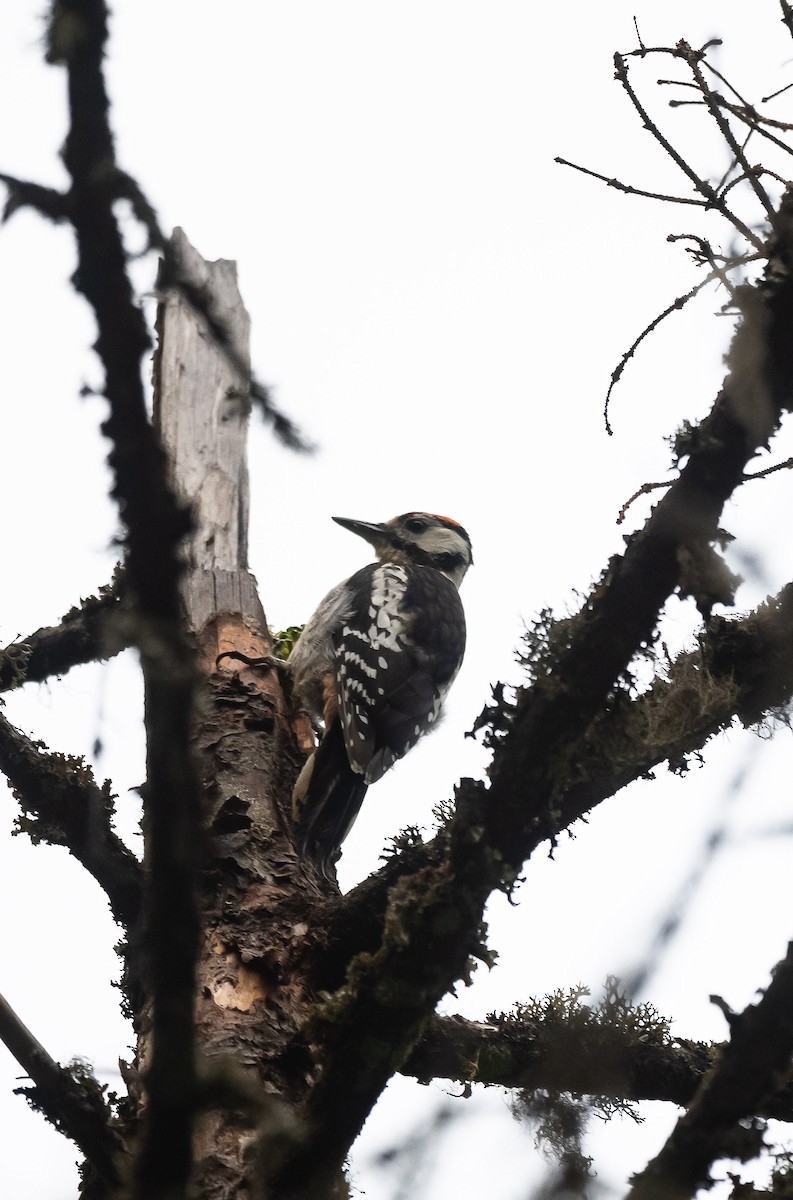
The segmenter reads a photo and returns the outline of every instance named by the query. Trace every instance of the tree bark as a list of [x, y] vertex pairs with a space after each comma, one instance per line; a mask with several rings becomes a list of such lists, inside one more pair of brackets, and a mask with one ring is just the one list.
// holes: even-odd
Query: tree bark
[[[298, 1108], [316, 1069], [299, 1033], [313, 993], [303, 964], [318, 926], [312, 914], [322, 899], [319, 882], [305, 872], [291, 840], [288, 808], [292, 784], [300, 763], [277, 672], [268, 666], [250, 667], [225, 654], [232, 651], [253, 658], [269, 655], [271, 643], [255, 580], [247, 569], [248, 484], [245, 454], [249, 407], [247, 382], [182, 295], [176, 290], [164, 296], [158, 318], [159, 344], [155, 364], [155, 417], [168, 452], [175, 491], [193, 509], [194, 527], [187, 541], [183, 593], [187, 620], [196, 641], [204, 688], [194, 735], [203, 799], [204, 846], [199, 875], [200, 931], [195, 1012], [202, 1112], [196, 1125], [194, 1183], [204, 1200], [226, 1200], [260, 1191], [261, 1153], [253, 1149], [263, 1128], [298, 1135], [286, 1108], [273, 1110], [273, 1097]], [[223, 322], [238, 360], [248, 361], [248, 319], [237, 288], [233, 262], [205, 263], [179, 230], [172, 240], [172, 269], [200, 292], [214, 319]], [[140, 1015], [139, 1069], [145, 1073], [149, 1057], [150, 1014], [145, 1003]]]

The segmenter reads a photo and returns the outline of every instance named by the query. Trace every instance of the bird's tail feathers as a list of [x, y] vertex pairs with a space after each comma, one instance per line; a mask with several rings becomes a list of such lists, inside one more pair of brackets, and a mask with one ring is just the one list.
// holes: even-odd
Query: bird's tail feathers
[[332, 868], [338, 856], [341, 845], [355, 820], [367, 790], [367, 782], [350, 766], [340, 721], [336, 719], [331, 724], [298, 778], [293, 794], [293, 808], [298, 849], [302, 858], [312, 861], [326, 879], [333, 880]]

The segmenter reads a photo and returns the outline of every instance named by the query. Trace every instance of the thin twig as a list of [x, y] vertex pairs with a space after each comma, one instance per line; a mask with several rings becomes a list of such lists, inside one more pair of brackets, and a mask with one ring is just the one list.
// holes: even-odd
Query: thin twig
[[638, 43], [641, 51], [645, 50], [644, 44], [640, 34], [638, 23], [636, 16], [634, 14], [633, 21]]
[[775, 146], [789, 155], [793, 156], [793, 147], [770, 132], [770, 128], [776, 128], [783, 132], [793, 129], [792, 124], [775, 120], [758, 113], [752, 106], [741, 107], [730, 103], [722, 98], [716, 98], [718, 102], [732, 114], [749, 126], [752, 130]]
[[[715, 77], [721, 81], [734, 95], [742, 105], [749, 107], [749, 103], [746, 99], [728, 79], [706, 58], [701, 59], [706, 69]], [[717, 93], [712, 94], [721, 101], [725, 99]]]
[[[737, 105], [718, 93], [712, 93], [715, 102], [747, 123], [753, 122], [760, 126], [767, 126], [784, 132], [793, 129], [793, 123], [774, 118], [759, 112], [750, 102], [743, 102]], [[673, 108], [691, 106], [705, 106], [705, 99], [688, 100], [672, 99], [667, 103]], [[658, 79], [658, 85], [665, 84], [698, 90], [696, 84], [686, 81], [666, 79]], [[779, 147], [793, 153], [787, 144], [778, 142]], [[765, 97], [761, 102], [766, 103], [769, 98]], [[788, 90], [793, 84], [787, 85], [784, 90]]]
[[[750, 107], [745, 110], [736, 105], [732, 105], [722, 98], [716, 98], [718, 102], [736, 117], [744, 122], [754, 132], [788, 155], [793, 156], [793, 148], [781, 139], [772, 134], [766, 126], [770, 126], [784, 130], [793, 127], [786, 122], [775, 122], [763, 117]], [[705, 106], [705, 100], [669, 100], [669, 107], [674, 108], [693, 106]]]
[[638, 188], [632, 185], [625, 184], [615, 178], [611, 178], [558, 156], [553, 160], [560, 165], [564, 165], [582, 173], [605, 182], [608, 186], [628, 194], [640, 196], [668, 202], [703, 207], [709, 207], [708, 202], [702, 199], [657, 193]]
[[678, 297], [651, 321], [641, 332], [621, 358], [619, 363], [612, 373], [604, 404], [604, 418], [606, 431], [609, 436], [613, 436], [613, 429], [610, 422], [609, 412], [610, 402], [613, 390], [621, 377], [627, 364], [635, 354], [641, 344], [660, 324], [663, 320], [674, 312], [679, 311], [704, 288], [716, 278], [716, 274], [712, 271], [706, 278], [700, 281], [685, 294]]
[[673, 312], [681, 309], [707, 285], [717, 279], [721, 282], [732, 296], [734, 289], [728, 273], [732, 269], [757, 260], [762, 256], [758, 254], [750, 254], [728, 257], [716, 254], [712, 249], [708, 241], [694, 234], [669, 234], [666, 241], [694, 240], [699, 250], [698, 262], [702, 263], [707, 262], [711, 267], [710, 273], [687, 293], [679, 297], [648, 324], [624, 354], [612, 374], [604, 405], [604, 418], [606, 430], [609, 436], [614, 435], [609, 416], [609, 410], [611, 395], [628, 362], [634, 355], [639, 346], [662, 321]]
[[736, 266], [743, 266], [757, 256], [744, 255], [733, 258], [726, 259], [722, 256], [717, 256], [714, 252], [709, 241], [699, 235], [691, 233], [669, 234], [666, 240], [671, 243], [682, 241], [693, 241], [696, 247], [696, 251], [686, 246], [687, 251], [698, 265], [708, 264], [711, 268], [710, 278], [718, 278], [732, 298], [734, 294], [734, 288], [728, 272]]
[[[738, 165], [737, 161], [733, 159], [723, 174], [717, 185], [716, 189], [723, 200], [731, 189], [731, 185], [727, 182]], [[742, 145], [742, 149], [744, 153], [754, 131], [749, 129]]]
[[775, 217], [775, 210], [771, 200], [760, 183], [756, 172], [748, 162], [719, 103], [714, 98], [715, 94], [706, 81], [697, 56], [686, 42], [681, 40], [680, 47], [705, 100], [708, 108], [721, 133], [732, 152], [736, 162], [741, 166], [749, 182], [772, 224]]
[[[652, 135], [693, 184], [695, 188], [705, 199], [710, 207], [721, 213], [746, 239], [759, 252], [763, 252], [763, 243], [757, 236], [720, 198], [713, 187], [699, 176], [662, 133], [643, 106], [629, 80], [625, 56], [618, 53], [614, 56], [616, 77], [621, 83], [644, 126]], [[666, 51], [678, 57], [683, 57], [679, 51]]]
[[648, 494], [653, 491], [662, 488], [668, 488], [672, 481], [658, 481], [651, 483], [645, 482], [636, 490], [620, 508], [616, 523], [618, 525], [622, 524], [626, 517], [629, 508], [640, 496]]
[[765, 478], [779, 471], [793, 468], [793, 456], [782, 462], [758, 472], [748, 473], [744, 473], [744, 480], [747, 481]]
[[[658, 481], [653, 483], [646, 482], [637, 489], [620, 508], [616, 522], [617, 526], [624, 522], [628, 510], [637, 499], [641, 496], [662, 488], [668, 488], [672, 481]], [[793, 468], [793, 456], [780, 463], [757, 472], [743, 474], [743, 482], [761, 479], [780, 471]]]
[[[726, 174], [720, 188], [722, 197], [726, 197], [733, 188], [746, 181], [747, 177], [746, 173], [742, 172], [724, 186], [724, 181], [727, 177]], [[756, 166], [751, 170], [761, 175], [766, 172], [762, 166]], [[724, 190], [721, 190], [722, 185]]]
[[100, 1084], [82, 1067], [74, 1073], [60, 1066], [27, 1028], [4, 997], [0, 994], [0, 1038], [36, 1087], [19, 1089], [35, 1107], [39, 1109], [52, 1124], [75, 1143], [101, 1178], [112, 1187], [118, 1184], [119, 1176], [116, 1164], [119, 1155], [127, 1152], [119, 1135], [110, 1128], [110, 1115]]
[[774, 92], [766, 96], [761, 97], [761, 102], [766, 103], [777, 98], [781, 95], [783, 95], [793, 87], [793, 82], [778, 89]]

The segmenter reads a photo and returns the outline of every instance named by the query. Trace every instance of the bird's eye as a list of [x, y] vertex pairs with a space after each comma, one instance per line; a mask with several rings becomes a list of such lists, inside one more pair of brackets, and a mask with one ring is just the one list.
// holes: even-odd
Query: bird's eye
[[425, 520], [421, 518], [411, 518], [405, 521], [405, 527], [408, 531], [416, 533], [422, 532], [427, 526], [427, 524]]

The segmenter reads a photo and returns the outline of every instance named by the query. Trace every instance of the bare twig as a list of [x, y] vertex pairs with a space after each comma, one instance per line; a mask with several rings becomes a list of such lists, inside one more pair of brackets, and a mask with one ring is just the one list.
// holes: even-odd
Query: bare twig
[[[640, 496], [648, 494], [653, 491], [671, 486], [671, 481], [658, 481], [650, 483], [646, 482], [637, 489], [620, 508], [616, 522], [617, 526], [623, 523], [630, 507]], [[793, 468], [793, 456], [782, 462], [757, 472], [743, 474], [743, 482], [761, 479], [780, 471]]]
[[706, 81], [700, 65], [700, 58], [684, 40], [678, 44], [705, 100], [706, 104], [724, 139], [731, 150], [736, 162], [740, 166], [772, 224], [775, 216], [775, 210], [770, 198], [760, 184], [756, 169], [749, 164], [742, 148], [735, 137], [731, 127], [713, 93]]
[[39, 1109], [51, 1123], [77, 1145], [93, 1168], [108, 1185], [115, 1186], [119, 1181], [117, 1163], [120, 1155], [128, 1153], [118, 1134], [110, 1128], [110, 1114], [101, 1087], [83, 1066], [74, 1070], [63, 1069], [47, 1052], [22, 1022], [4, 997], [0, 994], [0, 1039], [34, 1083], [35, 1087], [19, 1089], [35, 1108]]
[[729, 258], [715, 254], [709, 241], [696, 234], [683, 233], [667, 235], [667, 242], [674, 243], [681, 241], [693, 242], [695, 248], [685, 247], [698, 266], [708, 264], [711, 268], [711, 274], [706, 282], [716, 277], [733, 299], [734, 287], [730, 277], [729, 271], [757, 260], [759, 256], [755, 254], [747, 254]]
[[[701, 60], [705, 68], [716, 78], [728, 88], [742, 105], [749, 107], [748, 101], [726, 77], [706, 58], [702, 58]], [[717, 93], [712, 93], [719, 103], [725, 99]], [[695, 87], [698, 86], [695, 82]]]
[[793, 87], [793, 82], [780, 88], [766, 96], [761, 97], [761, 102], [766, 103], [777, 98], [788, 91]]
[[643, 483], [623, 504], [620, 509], [616, 522], [617, 526], [624, 522], [628, 510], [631, 506], [640, 496], [648, 494], [653, 491], [662, 488], [667, 488], [671, 485], [671, 481], [658, 481], [653, 483], [647, 482]]
[[727, 257], [715, 254], [708, 241], [694, 234], [669, 234], [666, 240], [673, 243], [681, 240], [694, 241], [697, 247], [696, 252], [688, 248], [699, 265], [707, 262], [711, 267], [710, 273], [687, 293], [677, 298], [645, 327], [621, 358], [619, 363], [612, 373], [604, 404], [604, 420], [607, 433], [612, 437], [613, 431], [609, 417], [611, 395], [626, 366], [641, 344], [658, 326], [668, 316], [682, 308], [710, 283], [718, 279], [733, 296], [734, 288], [729, 276], [729, 271], [757, 260], [762, 256], [758, 253]]
[[706, 1076], [689, 1108], [678, 1123], [659, 1154], [634, 1179], [627, 1200], [691, 1200], [701, 1188], [710, 1186], [710, 1167], [716, 1159], [759, 1154], [762, 1143], [762, 1128], [738, 1123], [752, 1117], [767, 1095], [773, 1092], [779, 1079], [788, 1072], [793, 1051], [793, 942], [785, 958], [775, 968], [771, 981], [757, 1004], [749, 1006], [731, 1021], [731, 1037], [710, 1073]]
[[[772, 178], [786, 187], [789, 182], [777, 173], [761, 165], [757, 165], [756, 167], [752, 168], [752, 172], [758, 179], [764, 176]], [[730, 190], [741, 183], [746, 181], [747, 176], [742, 173], [725, 186], [721, 196], [726, 196]]]
[[[727, 194], [729, 194], [734, 182], [729, 184], [728, 181], [738, 165], [736, 161], [733, 159], [723, 174], [717, 185], [717, 189], [723, 200]], [[754, 131], [749, 129], [742, 144], [742, 150], [745, 151]], [[739, 181], [745, 179], [745, 173], [738, 176]], [[757, 167], [756, 170], [760, 171], [762, 167]]]
[[610, 422], [609, 411], [612, 392], [619, 381], [628, 363], [635, 354], [642, 342], [660, 325], [663, 320], [674, 312], [679, 311], [692, 299], [710, 283], [716, 278], [716, 273], [712, 272], [707, 277], [696, 284], [685, 294], [678, 297], [660, 313], [644, 328], [621, 358], [611, 375], [610, 383], [606, 395], [603, 414], [606, 430], [609, 436], [613, 436], [613, 429]]
[[782, 462], [757, 472], [747, 473], [743, 476], [745, 481], [765, 478], [776, 472], [793, 468], [793, 456]]
[[711, 207], [706, 200], [689, 197], [682, 197], [648, 191], [628, 184], [623, 183], [615, 178], [610, 178], [598, 172], [567, 160], [557, 155], [554, 160], [558, 165], [563, 165], [604, 182], [610, 187], [628, 194], [640, 196], [662, 201], [701, 207]]
[[[617, 53], [614, 57], [616, 77], [621, 83], [644, 126], [689, 179], [695, 188], [707, 202], [707, 206], [716, 210], [730, 222], [758, 252], [763, 252], [763, 242], [721, 199], [712, 185], [700, 177], [662, 133], [645, 109], [629, 80], [626, 60], [628, 56]], [[679, 50], [666, 50], [676, 57], [684, 57]], [[702, 51], [692, 52], [701, 55]]]
[[[772, 134], [769, 127], [785, 130], [791, 128], [790, 123], [773, 120], [760, 114], [751, 106], [742, 107], [731, 103], [714, 93], [714, 101], [724, 107], [748, 126], [751, 131], [766, 139], [779, 149], [793, 156], [793, 147]], [[672, 108], [679, 108], [691, 106], [705, 106], [705, 100], [671, 100], [668, 106]]]
[[646, 49], [640, 34], [637, 18], [636, 18], [634, 14], [633, 21], [635, 30], [638, 43], [641, 51], [643, 51]]

